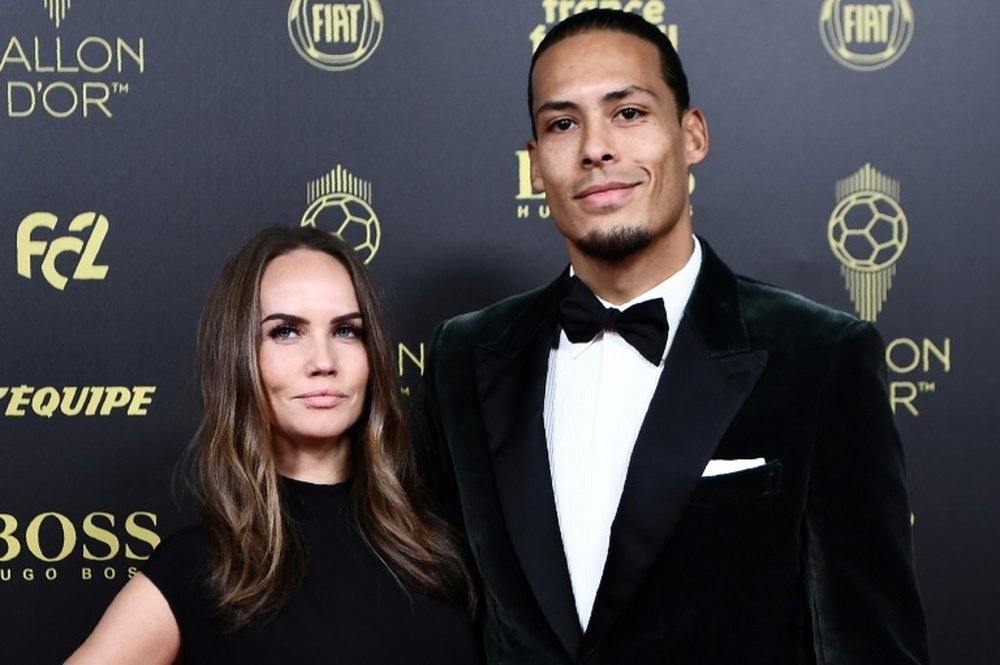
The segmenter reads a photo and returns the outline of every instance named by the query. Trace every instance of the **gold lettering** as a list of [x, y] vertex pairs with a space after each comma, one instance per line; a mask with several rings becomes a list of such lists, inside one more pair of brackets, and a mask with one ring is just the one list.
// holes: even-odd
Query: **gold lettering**
[[545, 198], [544, 192], [538, 192], [534, 190], [532, 185], [530, 156], [527, 150], [518, 150], [516, 153], [518, 164], [518, 192], [516, 198], [518, 200], [536, 200]]
[[127, 54], [138, 67], [139, 74], [144, 73], [144, 64], [145, 60], [144, 51], [144, 38], [139, 37], [137, 49], [133, 49], [125, 40], [119, 37], [116, 42], [116, 52], [117, 72], [122, 73], [124, 60], [123, 55]]
[[421, 376], [423, 375], [425, 359], [425, 344], [421, 342], [418, 348], [419, 356], [414, 354], [407, 346], [402, 343], [398, 343], [398, 362], [399, 376], [403, 376], [404, 372], [404, 358], [409, 358], [412, 363], [418, 368]]
[[950, 344], [950, 338], [945, 338], [943, 344], [943, 348], [938, 347], [929, 339], [923, 339], [923, 370], [927, 373], [930, 369], [930, 357], [933, 355], [940, 363], [945, 373], [950, 372], [951, 361]]
[[[7, 87], [7, 112], [9, 117], [25, 117], [29, 116], [33, 113], [35, 106], [35, 94], [34, 90], [30, 84], [17, 81], [9, 81]], [[15, 110], [14, 92], [16, 88], [26, 92], [30, 101], [30, 105], [24, 110]]]
[[[37, 212], [27, 215], [19, 224], [17, 232], [17, 270], [19, 275], [31, 279], [31, 256], [41, 256], [45, 253], [48, 243], [44, 241], [38, 241], [32, 240], [32, 232], [39, 227], [54, 230], [59, 219], [53, 214], [48, 212]], [[35, 105], [32, 101], [32, 110]]]
[[[324, 5], [314, 4], [312, 7], [312, 42], [318, 42], [322, 40], [320, 30], [324, 23], [322, 17], [323, 13], [329, 13], [329, 7]], [[330, 36], [329, 23], [327, 20], [327, 35], [325, 41], [329, 42], [331, 38]]]
[[78, 238], [70, 236], [64, 236], [52, 240], [42, 262], [41, 271], [46, 280], [56, 289], [63, 290], [68, 282], [67, 278], [60, 273], [56, 267], [56, 258], [64, 252], [79, 254], [83, 248], [83, 242]]
[[[56, 36], [56, 71], [63, 73], [74, 73], [79, 71], [79, 67], [75, 66], [64, 66], [62, 62], [62, 54], [61, 39]], [[37, 51], [37, 40], [36, 38], [36, 53]]]
[[55, 388], [49, 387], [44, 387], [36, 390], [31, 402], [32, 410], [38, 415], [50, 419], [57, 409], [59, 404], [59, 393]]
[[85, 415], [92, 416], [97, 413], [97, 408], [104, 393], [104, 387], [95, 386], [90, 388], [90, 398], [85, 411]]
[[73, 386], [64, 387], [62, 400], [60, 406], [60, 412], [67, 416], [75, 416], [79, 414], [85, 402], [90, 390], [90, 387], [85, 387], [80, 391], [80, 395], [75, 404], [72, 401], [77, 392], [77, 387]]
[[[48, 113], [54, 117], [59, 118], [64, 118], [73, 114], [79, 105], [79, 98], [76, 89], [68, 83], [63, 81], [57, 81], [47, 85], [42, 93], [42, 100], [43, 106]], [[68, 92], [68, 103], [64, 109], [58, 109], [54, 107], [50, 100], [50, 94], [58, 90], [64, 90]]]
[[892, 5], [878, 5], [879, 18], [877, 19], [879, 23], [880, 27], [879, 41], [884, 42], [889, 42], [889, 15], [892, 10]]
[[0, 513], [0, 520], [3, 524], [3, 528], [0, 532], [0, 539], [6, 544], [6, 551], [0, 558], [0, 562], [4, 562], [9, 561], [17, 557], [21, 550], [21, 544], [13, 535], [17, 528], [18, 523], [16, 518], [11, 514]]
[[[63, 515], [55, 512], [46, 512], [38, 515], [29, 522], [25, 532], [25, 543], [29, 551], [37, 558], [42, 561], [49, 562], [59, 561], [67, 557], [76, 545], [76, 531], [71, 521]], [[45, 520], [53, 516], [62, 529], [62, 546], [58, 554], [52, 557], [46, 556], [41, 547], [39, 536], [40, 529]]]
[[127, 387], [119, 386], [110, 386], [106, 388], [106, 396], [100, 411], [100, 416], [105, 416], [109, 415], [113, 409], [122, 407], [128, 404], [131, 398], [131, 392]]
[[125, 548], [125, 554], [126, 558], [134, 560], [144, 560], [148, 559], [151, 552], [160, 544], [161, 540], [156, 532], [139, 524], [139, 518], [147, 518], [151, 526], [155, 527], [157, 523], [157, 517], [154, 513], [142, 511], [137, 511], [129, 515], [125, 521], [125, 529], [126, 533], [140, 541], [149, 545], [149, 552], [145, 554], [138, 554], [127, 542]]
[[33, 392], [33, 388], [26, 385], [11, 387], [11, 396], [4, 414], [7, 416], [25, 416], [25, 407], [29, 405], [30, 400], [29, 396]]
[[349, 5], [338, 4], [332, 6], [332, 42], [345, 42], [354, 43], [358, 41], [357, 30], [358, 21], [357, 21], [360, 5], [353, 4]]
[[0, 57], [0, 72], [2, 72], [7, 65], [11, 63], [21, 64], [28, 73], [32, 72], [31, 64], [22, 47], [17, 37], [12, 36], [10, 39], [2, 57]]
[[[920, 349], [916, 342], [908, 338], [899, 338], [892, 341], [886, 348], [885, 357], [887, 364], [892, 371], [903, 374], [907, 373], [915, 369], [920, 364]], [[909, 354], [909, 362], [904, 365], [899, 363], [895, 358], [898, 354], [894, 353], [897, 348], [902, 348], [908, 350]]]
[[[660, 0], [648, 0], [642, 9], [642, 15], [645, 20], [655, 25], [660, 25], [664, 19], [664, 12], [665, 8], [664, 3]], [[677, 46], [676, 45], [676, 41], [672, 42]]]
[[852, 43], [855, 39], [855, 34], [857, 30], [857, 16], [859, 8], [855, 5], [847, 5], [843, 7], [843, 26], [844, 38], [846, 43]]
[[[48, 66], [41, 65], [40, 48], [40, 39], [36, 36], [33, 40], [34, 52], [34, 66], [35, 72], [42, 73], [54, 72], [54, 67], [50, 65]], [[61, 49], [61, 41], [57, 36], [56, 41], [57, 54]], [[61, 57], [57, 56], [57, 60], [61, 60]]]
[[102, 556], [94, 555], [86, 543], [83, 546], [83, 558], [95, 561], [105, 561], [111, 559], [118, 554], [120, 547], [119, 539], [113, 532], [96, 524], [96, 518], [102, 518], [107, 521], [109, 527], [113, 527], [115, 520], [113, 514], [102, 512], [95, 512], [87, 515], [84, 519], [82, 529], [85, 534], [93, 539], [106, 545], [108, 550], [106, 554]]
[[156, 390], [156, 386], [134, 386], [132, 393], [132, 399], [127, 410], [127, 415], [132, 416], [146, 416], [148, 411], [146, 407], [153, 401], [151, 396]]
[[843, 30], [845, 43], [858, 43], [887, 42], [889, 38], [889, 16], [892, 10], [892, 5], [853, 4], [843, 6]]
[[111, 90], [107, 84], [99, 82], [88, 82], [83, 83], [82, 93], [83, 107], [83, 116], [88, 118], [91, 111], [91, 107], [97, 107], [106, 117], [111, 118], [112, 114], [107, 106], [107, 102], [110, 98]]

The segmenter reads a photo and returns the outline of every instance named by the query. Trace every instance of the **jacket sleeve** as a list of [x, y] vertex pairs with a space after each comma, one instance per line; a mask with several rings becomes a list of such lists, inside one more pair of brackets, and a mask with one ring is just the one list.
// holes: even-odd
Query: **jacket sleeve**
[[437, 327], [431, 339], [424, 375], [424, 390], [423, 407], [415, 438], [416, 459], [423, 486], [435, 512], [459, 530], [464, 530], [458, 493], [451, 455], [442, 424], [442, 416], [438, 400], [439, 396], [436, 383], [438, 379], [438, 363], [440, 359], [440, 340], [447, 321]]
[[848, 327], [833, 355], [822, 403], [807, 496], [804, 564], [816, 662], [820, 665], [909, 664], [928, 663], [925, 620], [916, 581], [912, 549], [911, 518], [906, 489], [902, 446], [894, 423], [888, 395], [883, 342], [871, 324], [859, 320]]

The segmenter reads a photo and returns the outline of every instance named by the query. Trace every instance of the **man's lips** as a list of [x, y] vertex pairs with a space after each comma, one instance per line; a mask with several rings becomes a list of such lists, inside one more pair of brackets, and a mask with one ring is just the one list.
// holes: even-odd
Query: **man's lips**
[[621, 202], [629, 196], [637, 183], [621, 182], [607, 182], [589, 186], [576, 193], [573, 198], [589, 206], [605, 207], [614, 205]]
[[599, 184], [592, 185], [576, 193], [574, 198], [581, 199], [595, 194], [599, 194], [610, 191], [626, 189], [630, 189], [636, 185], [634, 183], [616, 182], [608, 182]]
[[326, 390], [318, 390], [298, 395], [295, 398], [311, 408], [333, 408], [346, 399], [347, 395], [338, 391]]

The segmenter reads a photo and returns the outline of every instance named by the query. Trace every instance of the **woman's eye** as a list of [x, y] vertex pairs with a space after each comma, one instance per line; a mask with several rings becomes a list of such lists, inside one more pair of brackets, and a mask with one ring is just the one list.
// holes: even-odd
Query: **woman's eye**
[[334, 336], [341, 338], [361, 339], [363, 335], [363, 331], [361, 327], [353, 324], [343, 324], [336, 327], [334, 331]]
[[278, 325], [272, 329], [268, 334], [269, 337], [276, 340], [286, 340], [298, 335], [298, 329], [290, 325]]

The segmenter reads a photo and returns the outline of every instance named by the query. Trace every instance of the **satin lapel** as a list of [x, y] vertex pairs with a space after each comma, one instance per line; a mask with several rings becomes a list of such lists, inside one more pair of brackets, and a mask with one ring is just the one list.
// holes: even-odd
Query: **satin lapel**
[[[606, 565], [580, 654], [585, 657], [597, 646], [625, 608], [674, 531], [703, 472], [728, 427], [763, 371], [767, 358], [766, 352], [748, 350], [736, 293], [736, 280], [703, 242], [704, 257], [701, 275], [685, 316], [681, 322], [631, 456], [625, 486], [612, 528]], [[704, 324], [728, 326], [728, 332], [721, 336], [717, 328], [711, 328], [712, 341], [707, 343], [701, 331]]]
[[575, 657], [582, 635], [577, 615], [554, 502], [543, 419], [544, 394], [549, 352], [552, 346], [555, 329], [554, 304], [564, 280], [559, 280], [541, 296], [537, 304], [494, 344], [476, 349], [477, 385], [499, 497], [508, 531], [528, 582], [543, 613], [568, 653]]

